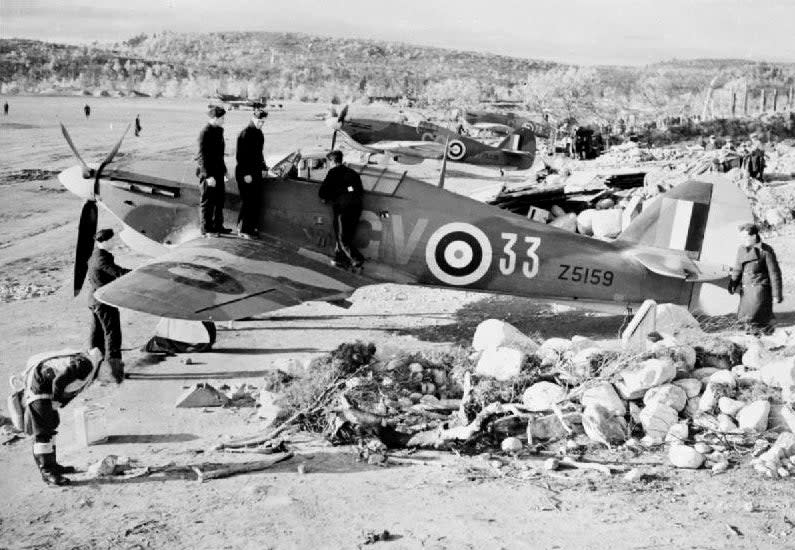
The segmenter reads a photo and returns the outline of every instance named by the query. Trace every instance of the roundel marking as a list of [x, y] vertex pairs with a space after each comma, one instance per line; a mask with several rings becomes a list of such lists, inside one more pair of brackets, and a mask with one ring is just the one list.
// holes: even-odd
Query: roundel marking
[[461, 141], [456, 139], [450, 141], [448, 145], [447, 151], [447, 155], [449, 159], [454, 161], [461, 160], [465, 156], [467, 151], [465, 144]]
[[438, 228], [430, 237], [426, 246], [426, 264], [433, 275], [440, 281], [449, 285], [460, 286], [472, 284], [482, 278], [488, 271], [492, 256], [492, 248], [487, 236], [482, 230], [470, 224], [461, 222], [452, 222]]

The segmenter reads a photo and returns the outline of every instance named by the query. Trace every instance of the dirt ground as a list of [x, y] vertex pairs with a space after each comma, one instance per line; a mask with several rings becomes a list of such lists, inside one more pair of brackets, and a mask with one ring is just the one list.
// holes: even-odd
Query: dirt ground
[[[71, 488], [49, 488], [40, 481], [27, 439], [0, 447], [0, 548], [126, 549], [159, 548], [257, 549], [358, 548], [364, 544], [363, 532], [389, 530], [393, 540], [372, 544], [372, 548], [653, 549], [795, 548], [795, 482], [762, 480], [746, 465], [712, 478], [708, 471], [674, 470], [658, 453], [629, 457], [617, 452], [606, 457], [620, 464], [632, 463], [644, 473], [643, 481], [633, 483], [577, 471], [554, 477], [543, 472], [542, 458], [526, 460], [522, 475], [507, 475], [481, 458], [426, 452], [409, 461], [383, 468], [358, 461], [354, 448], [335, 448], [308, 436], [292, 441], [296, 456], [263, 472], [199, 483], [195, 480], [169, 476], [98, 482], [79, 475]], [[83, 468], [108, 454], [126, 455], [148, 466], [205, 462], [232, 463], [247, 457], [205, 451], [224, 438], [258, 433], [262, 428], [254, 408], [176, 409], [173, 404], [186, 387], [197, 382], [262, 385], [262, 375], [273, 368], [296, 369], [309, 358], [356, 339], [375, 342], [382, 357], [400, 350], [430, 349], [468, 343], [478, 322], [496, 316], [544, 337], [580, 335], [614, 339], [622, 317], [508, 297], [384, 285], [358, 290], [348, 311], [313, 302], [219, 329], [218, 344], [212, 353], [190, 355], [193, 365], [176, 356], [152, 365], [137, 349], [151, 334], [157, 319], [133, 312], [121, 312], [129, 377], [122, 385], [95, 385], [63, 412], [58, 449], [62, 461]], [[0, 389], [7, 394], [7, 376], [20, 370], [29, 354], [83, 344], [87, 333], [85, 298], [71, 296], [71, 265], [80, 201], [60, 187], [53, 174], [75, 163], [56, 125], [63, 120], [87, 160], [100, 159], [111, 148], [127, 122], [140, 112], [144, 130], [140, 138], [129, 137], [122, 148], [123, 155], [190, 160], [203, 118], [203, 103], [147, 100], [89, 99], [93, 114], [86, 120], [81, 111], [85, 98], [11, 98], [11, 115], [0, 120], [0, 299]], [[285, 111], [272, 111], [265, 128], [267, 155], [329, 144], [330, 131], [314, 117], [324, 106], [287, 104]], [[795, 326], [795, 234], [790, 231], [769, 239], [783, 263], [787, 300], [776, 309], [783, 323]], [[82, 404], [103, 408], [108, 443], [82, 448], [76, 442], [72, 409]], [[461, 193], [501, 184], [503, 179], [492, 169], [462, 169], [455, 165], [448, 183]], [[246, 112], [230, 112], [227, 123], [227, 144], [248, 119]], [[134, 266], [142, 259], [121, 246], [116, 257], [124, 265]], [[429, 163], [411, 169], [432, 181], [439, 169]], [[522, 175], [508, 174], [508, 181], [521, 181]], [[102, 216], [99, 224], [114, 224]]]

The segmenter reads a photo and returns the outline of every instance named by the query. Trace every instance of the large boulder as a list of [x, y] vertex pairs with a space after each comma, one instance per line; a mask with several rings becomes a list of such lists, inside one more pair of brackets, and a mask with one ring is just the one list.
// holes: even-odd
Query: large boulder
[[773, 358], [766, 351], [762, 345], [757, 341], [751, 341], [742, 356], [742, 364], [750, 368], [758, 370], [762, 369], [768, 363], [772, 362]]
[[703, 385], [701, 381], [697, 379], [691, 378], [687, 378], [683, 379], [675, 380], [671, 383], [683, 389], [686, 394], [688, 399], [694, 398], [699, 396], [701, 392]]
[[684, 445], [672, 445], [669, 451], [669, 459], [672, 464], [679, 468], [698, 469], [704, 464], [705, 456], [698, 452], [692, 447]]
[[576, 214], [572, 213], [568, 213], [554, 219], [548, 224], [572, 233], [576, 232], [577, 228], [577, 218]]
[[768, 429], [780, 431], [786, 431], [795, 432], [795, 410], [790, 406], [786, 404], [771, 404], [771, 409], [769, 414]]
[[693, 316], [686, 307], [669, 303], [657, 304], [656, 317], [656, 328], [658, 332], [674, 335], [686, 332], [693, 333], [701, 333], [702, 331], [699, 323]]
[[736, 389], [737, 383], [737, 379], [735, 374], [731, 371], [719, 370], [711, 375], [708, 380], [708, 384], [718, 385], [722, 385], [727, 387], [732, 390]]
[[536, 355], [541, 359], [542, 364], [549, 365], [555, 364], [565, 356], [571, 353], [574, 346], [571, 340], [563, 338], [549, 338], [543, 342], [536, 352]]
[[621, 233], [622, 227], [622, 211], [619, 209], [610, 209], [606, 210], [595, 210], [591, 216], [591, 223], [593, 235], [598, 238], [615, 238]]
[[667, 405], [657, 402], [653, 402], [645, 407], [640, 413], [640, 420], [646, 435], [654, 441], [662, 442], [672, 426], [678, 422], [678, 414], [676, 410]]
[[[542, 416], [535, 416], [528, 421], [527, 432], [528, 441], [541, 440], [557, 440], [567, 437], [569, 433], [555, 413]], [[579, 413], [567, 413], [563, 415], [563, 419], [568, 427], [576, 433], [582, 433], [582, 415]]]
[[598, 405], [603, 407], [615, 415], [624, 416], [627, 411], [625, 403], [619, 396], [612, 384], [605, 381], [584, 391], [579, 402], [586, 408], [589, 406]]
[[718, 408], [720, 411], [722, 413], [732, 417], [736, 416], [739, 411], [746, 405], [743, 401], [736, 400], [726, 396], [724, 396], [719, 398], [718, 403]]
[[771, 361], [761, 367], [760, 374], [762, 381], [771, 386], [782, 389], [785, 399], [795, 391], [795, 356], [788, 357]]
[[539, 412], [552, 410], [555, 406], [566, 398], [567, 393], [564, 388], [556, 384], [549, 382], [544, 381], [533, 384], [524, 391], [522, 400], [524, 407], [533, 412]]
[[767, 429], [770, 410], [770, 403], [766, 400], [757, 400], [743, 407], [736, 415], [738, 426], [742, 430], [759, 432], [763, 432]]
[[671, 426], [666, 435], [665, 440], [666, 443], [674, 443], [676, 444], [685, 442], [689, 436], [689, 430], [687, 422], [679, 422]]
[[580, 213], [577, 217], [577, 229], [578, 233], [589, 236], [593, 236], [593, 214], [597, 211], [594, 209], [586, 209]]
[[486, 348], [481, 354], [477, 364], [475, 372], [477, 375], [491, 377], [501, 381], [507, 381], [519, 375], [526, 358], [525, 353], [519, 350], [508, 347]]
[[609, 446], [614, 443], [623, 443], [627, 438], [627, 424], [624, 418], [616, 415], [603, 406], [597, 404], [593, 404], [586, 407], [582, 416], [582, 426], [587, 436], [591, 439]]
[[509, 323], [496, 319], [489, 319], [480, 323], [476, 329], [473, 339], [472, 346], [476, 351], [482, 351], [489, 348], [508, 347], [520, 350], [528, 354], [534, 353], [538, 348], [538, 344]]
[[733, 418], [725, 414], [722, 413], [717, 416], [717, 431], [721, 433], [735, 433], [739, 430], [737, 424]]
[[649, 405], [655, 402], [664, 403], [679, 412], [685, 409], [687, 402], [687, 395], [681, 387], [673, 384], [665, 384], [649, 389], [645, 394], [643, 400], [645, 405]]
[[667, 358], [663, 359], [652, 358], [654, 359], [648, 359], [632, 367], [627, 368], [620, 373], [624, 385], [618, 387], [625, 399], [635, 399], [643, 395], [650, 388], [664, 384], [673, 380], [676, 374], [676, 368], [672, 360]]

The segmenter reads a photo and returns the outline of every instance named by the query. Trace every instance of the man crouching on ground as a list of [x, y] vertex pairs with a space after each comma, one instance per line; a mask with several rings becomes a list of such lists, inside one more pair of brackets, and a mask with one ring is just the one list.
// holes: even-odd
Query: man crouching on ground
[[70, 480], [62, 475], [76, 472], [74, 468], [57, 464], [55, 438], [60, 421], [58, 409], [65, 406], [90, 385], [96, 378], [102, 359], [102, 353], [95, 347], [88, 352], [66, 350], [59, 352], [49, 352], [35, 355], [28, 360], [24, 375], [24, 403], [25, 407], [24, 422], [25, 431], [34, 437], [33, 448], [34, 459], [40, 471], [42, 479], [46, 484], [60, 486], [69, 484]]

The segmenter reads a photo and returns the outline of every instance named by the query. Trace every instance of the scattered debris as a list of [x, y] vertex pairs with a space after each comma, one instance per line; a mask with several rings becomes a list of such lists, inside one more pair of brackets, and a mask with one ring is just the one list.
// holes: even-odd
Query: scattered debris
[[389, 531], [385, 530], [380, 531], [376, 530], [367, 530], [362, 533], [362, 538], [361, 545], [368, 545], [383, 541], [389, 541], [395, 538]]
[[178, 408], [193, 408], [218, 407], [227, 405], [230, 401], [228, 397], [211, 385], [207, 383], [199, 383], [186, 391], [178, 398], [175, 406]]

